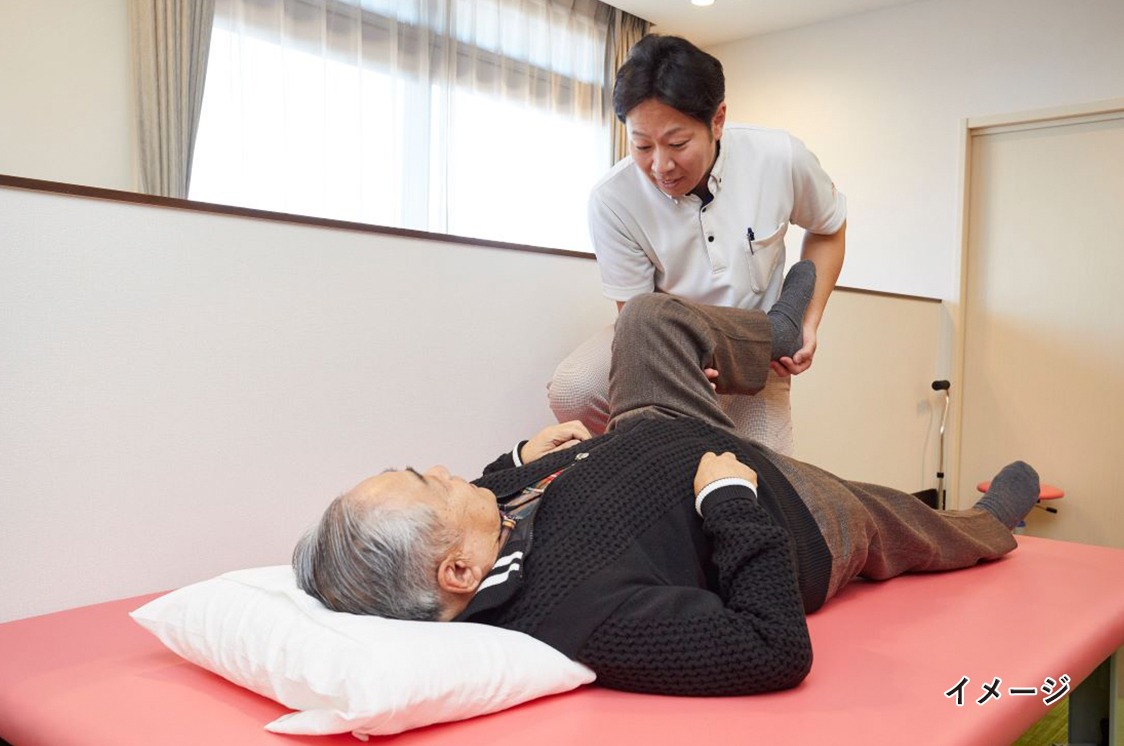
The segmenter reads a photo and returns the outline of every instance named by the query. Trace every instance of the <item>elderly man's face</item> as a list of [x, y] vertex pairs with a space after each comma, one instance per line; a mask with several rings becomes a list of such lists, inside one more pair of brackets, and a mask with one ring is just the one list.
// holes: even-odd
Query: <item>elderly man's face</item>
[[409, 468], [399, 471], [388, 471], [363, 481], [349, 493], [349, 498], [365, 502], [372, 501], [388, 508], [404, 508], [421, 502], [432, 508], [444, 526], [451, 532], [462, 537], [461, 553], [474, 564], [479, 565], [485, 573], [494, 565], [500, 546], [502, 516], [494, 493], [484, 488], [474, 486], [462, 478], [453, 476], [442, 466], [434, 466], [422, 474]]

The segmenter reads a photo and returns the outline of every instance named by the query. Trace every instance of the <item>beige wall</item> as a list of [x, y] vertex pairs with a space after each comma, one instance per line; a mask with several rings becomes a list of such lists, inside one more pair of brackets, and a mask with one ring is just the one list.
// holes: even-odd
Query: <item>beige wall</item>
[[[442, 463], [470, 475], [500, 452], [552, 421], [543, 388], [558, 360], [617, 313], [602, 297], [594, 261], [343, 231], [0, 188], [0, 390], [3, 412], [0, 422], [0, 620], [176, 586], [235, 568], [285, 562], [294, 541], [331, 497], [382, 467]], [[824, 353], [798, 381], [795, 408], [799, 455], [850, 476], [913, 489], [927, 485], [922, 465], [931, 419], [925, 388], [933, 375], [937, 303], [838, 293], [823, 329]], [[860, 333], [885, 316], [887, 347]]]
[[127, 38], [126, 0], [36, 0], [32, 2], [0, 1], [0, 173], [12, 175], [129, 190], [133, 189]]
[[[840, 282], [851, 286], [954, 300], [959, 284], [959, 121], [968, 117], [1027, 110], [1124, 96], [1124, 3], [1119, 0], [928, 0], [714, 47], [727, 72], [730, 119], [785, 128], [805, 140], [849, 199], [848, 256]], [[790, 248], [799, 246], [798, 235], [791, 235]]]
[[797, 458], [816, 464], [844, 478], [888, 485], [910, 492], [936, 487], [938, 433], [945, 395], [932, 391], [931, 383], [940, 376], [940, 335], [945, 312], [940, 302], [838, 291], [832, 297], [818, 336], [819, 345], [813, 367], [793, 380], [792, 405]]

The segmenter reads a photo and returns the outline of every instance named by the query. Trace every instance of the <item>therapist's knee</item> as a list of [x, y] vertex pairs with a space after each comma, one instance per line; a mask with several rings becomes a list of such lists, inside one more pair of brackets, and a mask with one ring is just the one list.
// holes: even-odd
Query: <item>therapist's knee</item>
[[560, 422], [580, 420], [593, 432], [603, 432], [608, 416], [608, 382], [610, 366], [610, 350], [613, 331], [612, 327], [606, 327], [578, 347], [557, 366], [548, 387], [548, 401], [550, 408]]
[[608, 417], [607, 388], [607, 373], [568, 359], [558, 366], [548, 386], [548, 402], [551, 410], [559, 422], [579, 420], [592, 432], [596, 434], [604, 431]]

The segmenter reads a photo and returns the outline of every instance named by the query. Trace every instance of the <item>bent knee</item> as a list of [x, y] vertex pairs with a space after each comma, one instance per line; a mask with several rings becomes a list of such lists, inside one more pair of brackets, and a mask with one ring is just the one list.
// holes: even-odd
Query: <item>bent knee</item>
[[670, 313], [672, 309], [679, 301], [666, 293], [651, 292], [636, 296], [626, 302], [619, 315], [616, 324], [616, 335], [633, 334], [645, 328], [649, 328], [657, 324]]

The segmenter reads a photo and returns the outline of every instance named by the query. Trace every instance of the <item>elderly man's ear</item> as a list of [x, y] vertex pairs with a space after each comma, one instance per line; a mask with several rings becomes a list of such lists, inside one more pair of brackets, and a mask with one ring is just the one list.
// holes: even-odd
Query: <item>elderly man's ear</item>
[[443, 592], [456, 596], [471, 595], [475, 593], [485, 574], [484, 568], [464, 557], [450, 554], [442, 561], [438, 569], [438, 584]]

